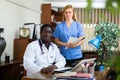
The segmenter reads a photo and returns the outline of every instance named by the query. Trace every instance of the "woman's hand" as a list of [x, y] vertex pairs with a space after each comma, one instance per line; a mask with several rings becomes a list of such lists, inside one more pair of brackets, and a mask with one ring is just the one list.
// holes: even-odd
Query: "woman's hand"
[[81, 45], [82, 44], [84, 39], [85, 39], [84, 35], [83, 37], [78, 37], [81, 38], [80, 42], [74, 43], [68, 42], [70, 43], [66, 43], [66, 47], [70, 48], [74, 48]]
[[76, 46], [76, 44], [72, 43], [66, 43], [66, 47], [71, 48], [75, 48]]

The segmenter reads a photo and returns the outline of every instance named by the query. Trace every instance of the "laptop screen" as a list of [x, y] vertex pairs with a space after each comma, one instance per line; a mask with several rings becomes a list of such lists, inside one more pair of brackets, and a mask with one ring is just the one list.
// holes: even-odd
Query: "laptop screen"
[[90, 58], [88, 59], [84, 59], [79, 62], [75, 67], [73, 67], [71, 71], [76, 72], [83, 70], [82, 69], [81, 64], [88, 63], [95, 63], [93, 62], [97, 59], [95, 58]]
[[60, 73], [62, 73], [68, 71], [77, 72], [82, 70], [81, 64], [88, 63], [92, 63], [97, 59], [95, 58], [92, 58], [88, 59], [84, 59], [79, 62], [75, 67], [67, 67], [59, 69], [55, 69], [54, 71]]

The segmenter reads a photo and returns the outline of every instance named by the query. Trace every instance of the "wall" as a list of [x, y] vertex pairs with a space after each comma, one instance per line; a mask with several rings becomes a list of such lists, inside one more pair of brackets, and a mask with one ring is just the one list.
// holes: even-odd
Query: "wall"
[[[40, 24], [41, 20], [40, 22], [40, 3], [42, 2], [38, 2], [41, 0], [34, 0], [36, 1], [32, 0], [0, 0], [0, 28], [4, 28], [4, 33], [1, 34], [2, 37], [4, 37], [7, 43], [7, 45], [2, 55], [2, 59], [0, 60], [4, 61], [5, 53], [6, 52], [9, 56], [10, 54], [10, 60], [14, 59], [13, 58], [13, 42], [15, 38], [19, 38], [18, 31], [19, 33], [19, 28], [23, 26], [24, 23], [29, 22], [33, 22], [39, 24]], [[16, 2], [21, 2], [20, 4]], [[24, 1], [24, 5], [23, 3]], [[36, 5], [33, 5], [34, 4]]]
[[[50, 2], [52, 5], [52, 7], [59, 8], [57, 7], [62, 8], [65, 6], [69, 4], [73, 5], [75, 8], [85, 8], [87, 6], [87, 2], [84, 0], [85, 1], [75, 0], [68, 1], [70, 0], [66, 1], [68, 0], [58, 0], [60, 1], [54, 0], [45, 0], [46, 2]], [[92, 8], [105, 8], [105, 4], [104, 1], [98, 0], [100, 1], [93, 1], [92, 4]]]

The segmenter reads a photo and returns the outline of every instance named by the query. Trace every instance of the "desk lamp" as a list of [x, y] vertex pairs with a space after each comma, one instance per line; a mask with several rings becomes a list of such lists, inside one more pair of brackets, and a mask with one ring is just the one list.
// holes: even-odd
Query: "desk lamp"
[[88, 43], [93, 49], [97, 50], [100, 46], [101, 43], [102, 45], [102, 54], [100, 56], [101, 65], [103, 65], [102, 62], [102, 60], [104, 57], [105, 50], [106, 48], [103, 42], [102, 43], [102, 39], [101, 35], [97, 35], [96, 38], [93, 39], [88, 42]]

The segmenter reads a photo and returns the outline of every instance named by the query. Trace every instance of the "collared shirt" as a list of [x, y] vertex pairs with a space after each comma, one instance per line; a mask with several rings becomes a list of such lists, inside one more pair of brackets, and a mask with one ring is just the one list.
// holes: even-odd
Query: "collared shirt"
[[[65, 21], [60, 23], [59, 23], [56, 28], [53, 34], [54, 37], [59, 39], [61, 41], [67, 43], [69, 39], [70, 36], [77, 38], [81, 36], [84, 36], [83, 30], [81, 24], [75, 21], [72, 22], [69, 28], [67, 26]], [[82, 56], [82, 54], [80, 46], [78, 46], [74, 48], [65, 49], [65, 46], [60, 46], [60, 50], [62, 54], [66, 59], [67, 60], [71, 60], [79, 58], [83, 57]]]
[[29, 44], [28, 45], [25, 51], [23, 65], [27, 72], [27, 75], [31, 75], [29, 74], [34, 73], [40, 72], [41, 69], [45, 67], [49, 67], [48, 66], [53, 64], [54, 62], [55, 64], [58, 68], [60, 68], [64, 67], [66, 63], [65, 59], [61, 54], [58, 48], [55, 44], [51, 43], [48, 50], [45, 45], [44, 43], [42, 46], [41, 45], [43, 51], [42, 52], [39, 44], [39, 41], [37, 40], [35, 41], [34, 41]]

